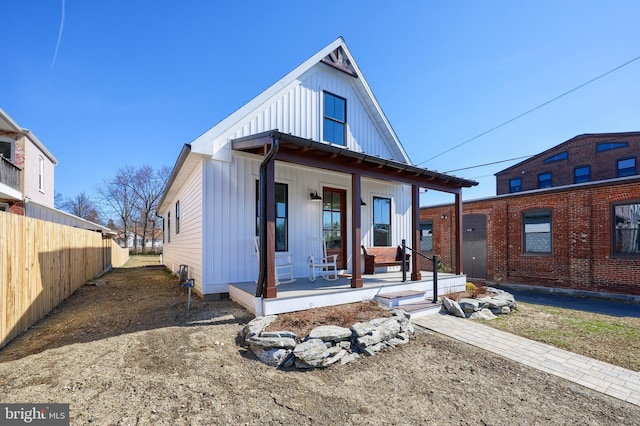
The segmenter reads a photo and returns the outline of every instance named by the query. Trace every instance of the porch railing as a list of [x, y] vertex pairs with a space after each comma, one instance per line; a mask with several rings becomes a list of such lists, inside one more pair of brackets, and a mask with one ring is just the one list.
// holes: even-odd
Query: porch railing
[[20, 190], [20, 168], [15, 165], [9, 160], [4, 157], [5, 156], [0, 155], [0, 183], [3, 183], [17, 190]]
[[406, 274], [407, 270], [406, 263], [406, 251], [409, 250], [415, 255], [417, 255], [431, 261], [433, 265], [433, 303], [437, 303], [438, 299], [438, 255], [434, 254], [431, 258], [414, 249], [406, 245], [406, 241], [404, 238], [402, 241], [402, 282], [406, 282]]

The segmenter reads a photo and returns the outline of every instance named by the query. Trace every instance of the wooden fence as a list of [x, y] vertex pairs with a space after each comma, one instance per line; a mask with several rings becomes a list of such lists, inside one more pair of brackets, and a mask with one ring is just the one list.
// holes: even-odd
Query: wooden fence
[[0, 348], [44, 316], [86, 282], [100, 273], [116, 260], [115, 266], [121, 266], [128, 256], [113, 248], [118, 246], [109, 238], [98, 232], [90, 231], [0, 211]]

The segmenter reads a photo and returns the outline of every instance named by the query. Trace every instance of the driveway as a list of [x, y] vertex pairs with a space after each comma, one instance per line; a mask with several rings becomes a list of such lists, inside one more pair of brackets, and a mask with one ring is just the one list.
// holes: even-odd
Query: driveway
[[628, 302], [587, 297], [580, 297], [559, 293], [552, 293], [539, 291], [520, 289], [516, 289], [511, 286], [502, 286], [503, 289], [514, 295], [516, 301], [520, 302], [544, 305], [596, 313], [614, 316], [625, 317], [640, 317], [640, 305]]

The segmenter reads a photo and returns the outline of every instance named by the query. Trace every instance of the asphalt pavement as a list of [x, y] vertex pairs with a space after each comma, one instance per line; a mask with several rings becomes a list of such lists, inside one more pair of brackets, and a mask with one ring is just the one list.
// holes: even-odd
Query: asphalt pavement
[[511, 286], [501, 286], [499, 287], [512, 294], [517, 302], [531, 303], [596, 313], [614, 316], [625, 317], [640, 317], [640, 305], [630, 302], [614, 300], [608, 300], [604, 298], [588, 297], [580, 297], [567, 294], [543, 292], [540, 291], [517, 289]]

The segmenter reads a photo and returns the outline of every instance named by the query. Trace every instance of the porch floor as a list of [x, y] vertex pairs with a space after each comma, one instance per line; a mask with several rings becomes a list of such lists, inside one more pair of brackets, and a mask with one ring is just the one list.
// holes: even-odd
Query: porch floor
[[[303, 310], [312, 308], [358, 302], [374, 299], [377, 295], [400, 291], [421, 291], [425, 293], [425, 300], [431, 301], [433, 297], [433, 273], [426, 271], [421, 271], [422, 279], [418, 281], [409, 281], [411, 273], [407, 273], [407, 282], [402, 282], [402, 272], [383, 272], [372, 275], [363, 275], [363, 288], [350, 288], [351, 280], [349, 275], [341, 276], [337, 281], [328, 281], [320, 277], [314, 282], [309, 281], [308, 277], [300, 277], [291, 283], [277, 285], [277, 298], [267, 299], [260, 297], [255, 297], [256, 285], [253, 281], [249, 282], [235, 283], [229, 285], [229, 292], [230, 298], [245, 307], [256, 316], [275, 314]], [[464, 290], [467, 276], [461, 275], [438, 273], [438, 296], [451, 292]]]

